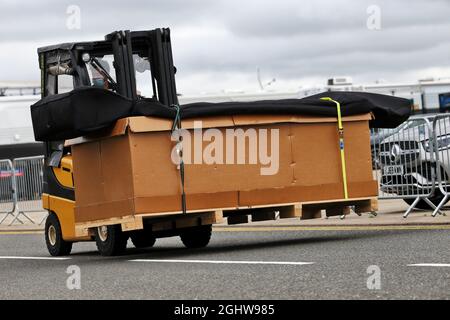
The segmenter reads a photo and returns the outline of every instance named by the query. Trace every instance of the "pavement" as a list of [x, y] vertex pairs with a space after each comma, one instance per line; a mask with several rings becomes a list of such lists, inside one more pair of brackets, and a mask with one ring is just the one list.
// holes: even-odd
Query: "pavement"
[[[283, 219], [254, 222], [247, 224], [229, 226], [225, 223], [216, 225], [217, 228], [239, 228], [243, 230], [250, 227], [259, 227], [270, 226], [285, 227], [294, 226], [297, 228], [302, 226], [307, 228], [320, 227], [341, 227], [372, 226], [397, 226], [401, 228], [402, 226], [443, 225], [450, 225], [450, 207], [444, 207], [443, 210], [444, 215], [439, 215], [435, 217], [430, 216], [432, 212], [418, 209], [413, 211], [407, 219], [402, 216], [409, 206], [401, 200], [379, 200], [379, 209], [376, 216], [369, 214], [363, 214], [359, 216], [353, 213], [347, 216], [343, 219], [336, 217], [325, 218], [323, 213], [323, 217], [319, 219], [304, 220], [296, 219]], [[8, 216], [4, 223], [0, 225], [0, 232], [31, 231], [39, 231], [44, 229], [44, 223], [40, 223], [45, 219], [47, 213], [43, 211], [41, 212], [35, 212], [27, 213], [27, 215], [34, 223], [22, 215], [18, 217], [22, 220], [23, 224], [17, 221], [11, 226], [8, 224], [13, 220], [13, 216]], [[0, 214], [0, 222], [4, 215]]]
[[184, 248], [178, 237], [157, 240], [155, 247], [146, 249], [133, 249], [130, 242], [127, 254], [119, 257], [103, 257], [98, 254], [94, 242], [74, 244], [72, 255], [55, 259], [47, 254], [42, 232], [28, 233], [14, 232], [0, 233], [0, 299], [239, 299], [450, 299], [450, 269], [449, 230], [443, 226], [436, 226], [434, 230], [418, 229], [388, 230], [376, 227], [366, 230], [285, 230], [275, 227], [255, 228], [245, 231], [223, 228], [214, 232], [209, 247], [194, 250]]

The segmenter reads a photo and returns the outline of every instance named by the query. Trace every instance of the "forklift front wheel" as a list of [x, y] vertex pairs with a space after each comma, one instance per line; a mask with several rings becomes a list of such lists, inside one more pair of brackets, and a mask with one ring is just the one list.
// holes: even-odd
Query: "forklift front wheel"
[[45, 227], [45, 238], [47, 247], [50, 255], [55, 256], [60, 256], [69, 255], [72, 249], [72, 242], [65, 241], [62, 236], [62, 233], [60, 223], [55, 213], [50, 213], [46, 220]]
[[206, 247], [210, 240], [212, 232], [212, 225], [203, 225], [196, 227], [188, 228], [180, 233], [180, 237], [185, 247], [190, 248], [199, 248]]
[[95, 236], [97, 248], [99, 252], [102, 256], [113, 256], [123, 254], [125, 250], [127, 245], [128, 237], [121, 229], [121, 225], [112, 225], [108, 226], [101, 226], [96, 229]]

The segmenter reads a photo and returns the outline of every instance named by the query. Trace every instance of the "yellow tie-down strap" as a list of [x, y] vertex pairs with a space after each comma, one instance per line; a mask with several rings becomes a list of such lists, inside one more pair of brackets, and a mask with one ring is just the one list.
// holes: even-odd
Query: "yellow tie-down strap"
[[345, 159], [344, 144], [344, 130], [342, 122], [341, 109], [340, 103], [339, 102], [334, 100], [329, 97], [322, 97], [321, 100], [334, 102], [336, 104], [338, 121], [339, 144], [340, 153], [343, 183], [344, 195], [345, 199], [348, 199], [347, 176]]

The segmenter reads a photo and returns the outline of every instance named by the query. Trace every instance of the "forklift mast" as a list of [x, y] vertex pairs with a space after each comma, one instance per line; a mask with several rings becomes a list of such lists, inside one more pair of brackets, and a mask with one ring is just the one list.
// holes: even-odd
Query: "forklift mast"
[[[66, 43], [44, 47], [38, 49], [39, 63], [41, 74], [41, 94], [42, 98], [67, 92], [80, 87], [100, 86], [135, 101], [144, 98], [150, 98], [168, 106], [178, 104], [175, 81], [175, 68], [173, 64], [170, 35], [170, 30], [166, 28], [146, 31], [115, 31], [105, 36], [104, 40], [88, 42]], [[60, 166], [62, 157], [70, 153], [70, 149], [64, 147], [64, 141], [47, 141], [45, 145], [45, 162], [43, 191], [48, 194], [74, 200], [74, 188], [59, 184], [54, 170]]]

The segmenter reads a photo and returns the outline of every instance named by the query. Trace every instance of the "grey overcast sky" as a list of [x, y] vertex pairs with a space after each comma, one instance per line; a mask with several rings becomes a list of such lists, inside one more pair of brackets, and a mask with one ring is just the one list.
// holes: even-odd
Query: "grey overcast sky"
[[[248, 0], [112, 0], [106, 1], [94, 0], [0, 0], [0, 81], [37, 81], [39, 77], [36, 47], [62, 42], [102, 39], [104, 35], [114, 30], [127, 29], [133, 30], [171, 27], [175, 66], [178, 70], [177, 77], [178, 92], [192, 94], [225, 90], [258, 90], [256, 70], [259, 66], [264, 82], [276, 77], [275, 90], [290, 90], [305, 86], [324, 83], [328, 77], [350, 75], [356, 83], [366, 83], [381, 79], [391, 82], [402, 81], [412, 81], [427, 77], [450, 77], [450, 0], [280, 0], [276, 1]], [[74, 4], [80, 9], [80, 29], [69, 29], [66, 24], [75, 16], [67, 11]], [[380, 20], [376, 20], [371, 4], [380, 9]], [[367, 21], [373, 27], [379, 22], [379, 31], [367, 26]]]

